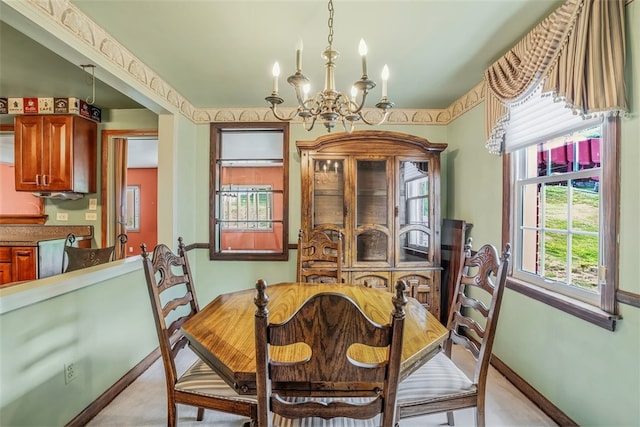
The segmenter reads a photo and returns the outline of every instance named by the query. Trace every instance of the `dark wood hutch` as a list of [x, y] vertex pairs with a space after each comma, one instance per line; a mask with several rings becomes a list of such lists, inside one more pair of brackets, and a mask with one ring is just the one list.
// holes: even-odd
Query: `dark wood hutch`
[[305, 233], [318, 228], [335, 237], [340, 232], [343, 238], [343, 278], [347, 282], [393, 290], [394, 282], [404, 278], [411, 287], [411, 294], [427, 307], [436, 317], [440, 317], [440, 222], [440, 154], [448, 145], [407, 134], [382, 131], [355, 131], [350, 134], [344, 133], [325, 135], [313, 141], [298, 141], [296, 145], [301, 156], [302, 198], [301, 227]]

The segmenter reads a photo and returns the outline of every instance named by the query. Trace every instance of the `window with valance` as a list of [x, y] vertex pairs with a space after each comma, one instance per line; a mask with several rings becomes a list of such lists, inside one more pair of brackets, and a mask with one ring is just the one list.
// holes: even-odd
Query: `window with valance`
[[[486, 71], [484, 76], [486, 85], [485, 111], [487, 148], [491, 153], [504, 154], [503, 211], [503, 239], [514, 243], [514, 265], [508, 286], [565, 311], [609, 329], [614, 329], [616, 316], [615, 296], [617, 272], [618, 194], [617, 182], [618, 170], [619, 117], [627, 112], [624, 81], [625, 55], [625, 0], [567, 0]], [[597, 162], [585, 160], [589, 140], [597, 141]]]

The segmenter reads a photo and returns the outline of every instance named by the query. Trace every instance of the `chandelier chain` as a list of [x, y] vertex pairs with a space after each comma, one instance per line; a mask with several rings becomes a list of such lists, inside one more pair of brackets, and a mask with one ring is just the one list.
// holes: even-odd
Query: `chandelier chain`
[[328, 5], [329, 14], [328, 23], [329, 32], [328, 37], [328, 44], [330, 48], [332, 46], [333, 38], [333, 20], [334, 12], [333, 1], [329, 0]]

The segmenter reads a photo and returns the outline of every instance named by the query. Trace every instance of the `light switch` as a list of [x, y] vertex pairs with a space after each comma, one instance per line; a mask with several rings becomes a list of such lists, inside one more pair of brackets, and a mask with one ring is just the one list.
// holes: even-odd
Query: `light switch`
[[89, 210], [97, 210], [97, 199], [93, 198], [90, 198], [89, 201]]

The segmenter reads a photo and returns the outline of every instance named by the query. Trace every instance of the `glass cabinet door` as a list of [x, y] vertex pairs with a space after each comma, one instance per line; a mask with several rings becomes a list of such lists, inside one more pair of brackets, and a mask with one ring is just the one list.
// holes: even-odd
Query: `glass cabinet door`
[[390, 265], [391, 242], [390, 233], [390, 192], [389, 179], [390, 173], [389, 169], [390, 165], [388, 159], [380, 159], [368, 160], [356, 159], [355, 164], [356, 181], [355, 192], [355, 243], [356, 249], [354, 263], [372, 265], [378, 264], [383, 265]]
[[313, 208], [312, 229], [321, 226], [334, 225], [341, 229], [345, 228], [345, 214], [344, 210], [345, 202], [344, 184], [345, 178], [345, 160], [341, 158], [333, 158], [329, 159], [313, 159], [313, 187], [312, 198]]
[[398, 208], [399, 235], [396, 261], [398, 265], [408, 265], [433, 261], [432, 249], [430, 244], [432, 235], [432, 206], [430, 206], [430, 194], [429, 163], [406, 160], [401, 160], [398, 165], [399, 173], [399, 180], [398, 189], [399, 193]]

